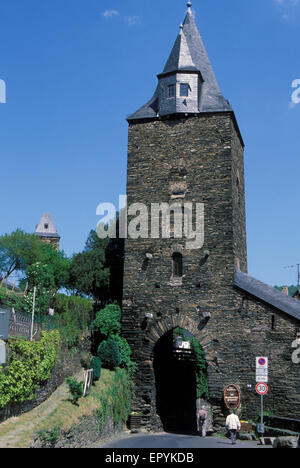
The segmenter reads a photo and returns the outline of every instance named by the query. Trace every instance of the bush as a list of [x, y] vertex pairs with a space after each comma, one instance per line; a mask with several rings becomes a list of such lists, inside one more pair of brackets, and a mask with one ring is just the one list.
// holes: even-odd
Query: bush
[[39, 439], [42, 444], [43, 448], [55, 448], [55, 446], [58, 440], [61, 433], [60, 427], [56, 426], [51, 430], [47, 431], [40, 431], [38, 434]]
[[111, 339], [104, 341], [99, 345], [97, 353], [99, 358], [101, 359], [102, 364], [104, 368], [108, 369], [113, 370], [121, 364], [121, 357], [120, 353], [119, 348], [115, 340]]
[[99, 357], [93, 357], [90, 364], [90, 368], [94, 370], [93, 377], [93, 381], [97, 381], [100, 379], [101, 375], [101, 369], [102, 365], [101, 361]]
[[93, 308], [93, 302], [87, 299], [75, 296], [71, 296], [69, 297], [58, 293], [55, 298], [55, 302], [54, 306], [55, 312], [55, 328], [59, 328], [63, 343], [67, 344], [69, 348], [75, 348], [82, 333], [82, 332], [86, 330], [90, 325]]
[[126, 339], [119, 336], [117, 336], [114, 338], [118, 346], [120, 352], [121, 360], [121, 366], [124, 367], [128, 369], [130, 367], [131, 363], [131, 350], [129, 345]]
[[59, 352], [60, 340], [60, 336], [58, 331], [54, 331], [49, 333], [43, 332], [41, 340], [36, 342], [31, 342], [20, 339], [9, 339], [9, 346], [10, 352], [8, 364], [3, 368], [0, 367], [0, 408], [11, 402], [20, 403], [31, 400], [35, 397], [35, 391], [41, 382], [47, 380], [50, 376]]
[[78, 382], [75, 378], [71, 377], [73, 378], [68, 378], [66, 381], [69, 387], [69, 390], [71, 394], [71, 400], [72, 404], [77, 405], [78, 405], [78, 400], [83, 396], [84, 388], [84, 383], [82, 382]]
[[96, 314], [96, 318], [92, 324], [92, 329], [98, 329], [104, 339], [109, 339], [107, 338], [114, 337], [120, 334], [121, 330], [121, 311], [120, 307], [116, 304], [110, 304]]

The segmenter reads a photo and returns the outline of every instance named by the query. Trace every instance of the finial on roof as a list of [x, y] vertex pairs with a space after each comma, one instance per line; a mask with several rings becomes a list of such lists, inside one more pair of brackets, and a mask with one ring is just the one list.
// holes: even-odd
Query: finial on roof
[[191, 10], [192, 4], [189, 0], [187, 4], [188, 9], [189, 13]]
[[183, 27], [184, 27], [182, 23], [180, 26], [180, 35], [182, 35], [183, 31]]

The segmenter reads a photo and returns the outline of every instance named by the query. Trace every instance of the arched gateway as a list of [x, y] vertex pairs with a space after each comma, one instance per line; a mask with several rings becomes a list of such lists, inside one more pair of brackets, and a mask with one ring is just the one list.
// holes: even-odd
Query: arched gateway
[[197, 394], [196, 391], [196, 374], [195, 361], [188, 351], [184, 351], [175, 347], [174, 342], [174, 335], [173, 330], [164, 335], [157, 343], [154, 349], [154, 355], [153, 364], [155, 379], [155, 396], [156, 414], [160, 418], [164, 431], [171, 432], [196, 432], [196, 407]]
[[[192, 335], [204, 350], [208, 371], [208, 386], [215, 425], [224, 426], [224, 389], [231, 384], [239, 388], [243, 406], [248, 408], [246, 417], [253, 419], [257, 416], [257, 396], [248, 388], [255, 388], [255, 358], [258, 353], [269, 357], [276, 386], [266, 401], [267, 408], [277, 414], [288, 414], [286, 405], [290, 405], [290, 414], [300, 417], [299, 378], [296, 366], [285, 358], [299, 328], [300, 303], [248, 276], [247, 269], [244, 169], [244, 144], [234, 112], [221, 93], [195, 21], [189, 1], [187, 14], [164, 70], [158, 77], [158, 85], [151, 100], [128, 118], [129, 126], [127, 188], [128, 223], [135, 204], [143, 204], [144, 211], [151, 213], [153, 204], [161, 208], [156, 218], [144, 224], [139, 236], [128, 237], [125, 242], [123, 302], [123, 335], [128, 341], [133, 352], [132, 359], [139, 365], [136, 377], [136, 393], [132, 409], [142, 413], [142, 426], [152, 429], [174, 429], [179, 419], [182, 430], [193, 430], [192, 414], [195, 408], [195, 387], [192, 364], [172, 360], [172, 330], [182, 328]], [[162, 236], [163, 230], [156, 229], [156, 235], [151, 237], [147, 227], [166, 215], [163, 208], [175, 203], [178, 207], [173, 217], [177, 224], [182, 212], [186, 224], [187, 212], [193, 215], [193, 225], [184, 230], [170, 229], [170, 236]], [[189, 242], [195, 226], [202, 242]], [[173, 406], [178, 406], [178, 414], [174, 421], [170, 416]], [[286, 388], [281, 375], [289, 375], [290, 385]], [[188, 402], [185, 407], [182, 403], [183, 398]], [[183, 377], [176, 381], [177, 374]]]

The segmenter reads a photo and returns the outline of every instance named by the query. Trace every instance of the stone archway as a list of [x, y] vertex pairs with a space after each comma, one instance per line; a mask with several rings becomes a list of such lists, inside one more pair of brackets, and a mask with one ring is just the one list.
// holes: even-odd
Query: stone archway
[[164, 432], [189, 433], [194, 433], [197, 431], [196, 416], [196, 402], [197, 398], [196, 389], [196, 369], [194, 360], [184, 359], [179, 359], [174, 355], [173, 340], [173, 329], [165, 334], [159, 339], [154, 348], [153, 366], [155, 382], [155, 401], [152, 402], [155, 404], [155, 412], [161, 423]]
[[[162, 429], [171, 431], [194, 432], [196, 428], [195, 424], [196, 406], [196, 394], [195, 369], [192, 364], [171, 362], [170, 358], [173, 342], [172, 333], [174, 329], [180, 328], [186, 331], [198, 341], [205, 353], [206, 360], [208, 366], [214, 365], [215, 352], [210, 335], [205, 329], [199, 329], [199, 323], [188, 316], [180, 313], [167, 316], [156, 322], [147, 332], [144, 340], [145, 346], [143, 350], [144, 364], [150, 367], [153, 378], [153, 386], [151, 402], [151, 427], [156, 430]], [[167, 416], [172, 414], [172, 405], [176, 406], [176, 402], [179, 407], [177, 412], [174, 416], [173, 421]], [[182, 424], [176, 425], [177, 419], [181, 420]], [[186, 404], [182, 402], [184, 400], [189, 402]], [[163, 376], [169, 376], [166, 380]], [[163, 373], [166, 368], [167, 372]]]
[[199, 322], [196, 321], [188, 316], [181, 313], [177, 313], [166, 317], [156, 322], [156, 324], [149, 328], [144, 339], [145, 346], [143, 354], [144, 360], [145, 363], [150, 365], [153, 361], [154, 347], [160, 338], [167, 333], [176, 328], [181, 328], [187, 331], [197, 339], [205, 352], [208, 365], [214, 365], [215, 351], [212, 345], [213, 341], [208, 331], [204, 329], [199, 330]]

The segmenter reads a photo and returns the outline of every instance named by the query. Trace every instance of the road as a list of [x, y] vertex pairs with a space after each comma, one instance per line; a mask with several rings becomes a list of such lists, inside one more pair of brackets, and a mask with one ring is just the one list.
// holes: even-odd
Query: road
[[238, 441], [236, 445], [232, 445], [229, 439], [213, 437], [208, 437], [203, 439], [198, 436], [173, 434], [161, 433], [163, 434], [145, 434], [129, 435], [113, 441], [101, 446], [101, 448], [114, 449], [124, 448], [125, 449], [146, 449], [150, 448], [157, 449], [189, 449], [212, 448], [247, 448], [245, 449], [254, 448], [268, 448], [257, 444], [257, 442], [252, 442]]

